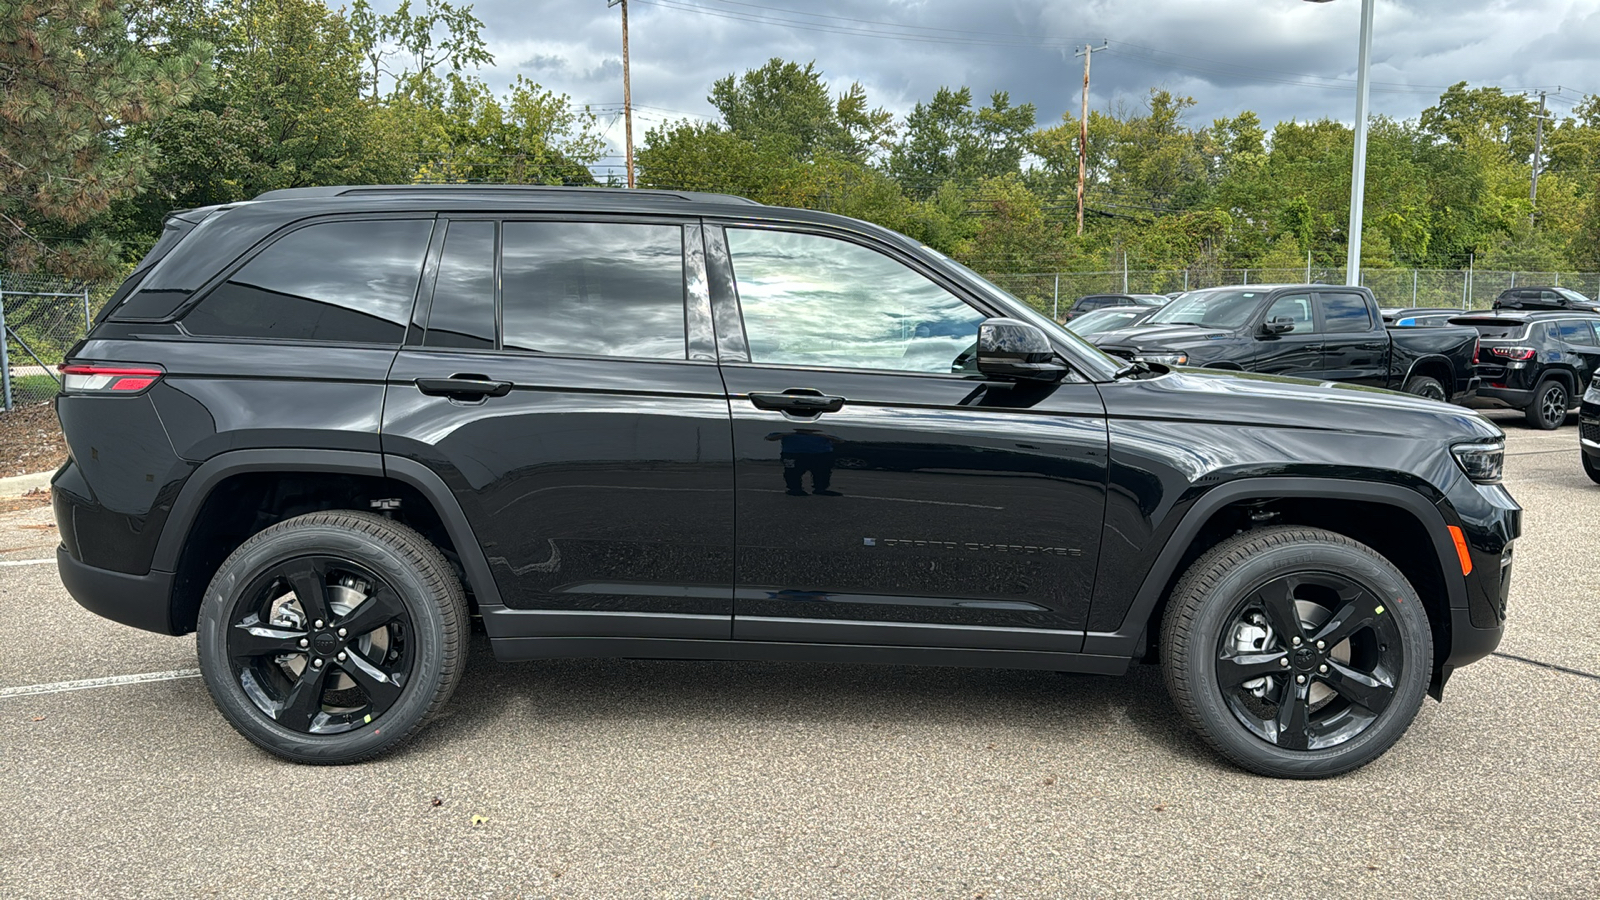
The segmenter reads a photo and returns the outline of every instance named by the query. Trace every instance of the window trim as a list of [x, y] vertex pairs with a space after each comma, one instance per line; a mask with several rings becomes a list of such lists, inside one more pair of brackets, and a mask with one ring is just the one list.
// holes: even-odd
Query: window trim
[[[221, 269], [197, 289], [192, 296], [169, 316], [180, 334], [192, 339], [212, 339], [240, 342], [321, 346], [392, 347], [397, 350], [405, 347], [427, 272], [427, 261], [438, 226], [437, 212], [370, 212], [318, 215], [292, 221], [272, 231], [231, 263]], [[260, 255], [291, 234], [316, 225], [346, 222], [369, 222], [373, 221], [424, 221], [430, 223], [429, 239], [419, 263], [417, 283], [411, 298], [411, 311], [404, 321], [402, 337], [398, 342], [328, 341], [314, 339], [192, 334], [183, 324], [187, 317], [219, 288]]]

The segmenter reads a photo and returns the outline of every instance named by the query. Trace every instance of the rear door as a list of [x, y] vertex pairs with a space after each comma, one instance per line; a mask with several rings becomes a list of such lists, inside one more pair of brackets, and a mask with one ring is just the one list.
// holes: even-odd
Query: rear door
[[1600, 367], [1600, 341], [1596, 338], [1595, 320], [1587, 318], [1561, 319], [1555, 324], [1565, 362], [1573, 368], [1577, 375], [1576, 394], [1582, 395]]
[[384, 452], [416, 460], [439, 474], [459, 500], [488, 562], [507, 610], [493, 610], [491, 634], [727, 639], [731, 623], [733, 495], [729, 411], [715, 361], [698, 224], [679, 219], [532, 217], [451, 218], [433, 249], [431, 300], [390, 375], [384, 419]]
[[1316, 296], [1319, 329], [1323, 338], [1322, 378], [1382, 387], [1387, 386], [1390, 344], [1387, 332], [1376, 318], [1365, 295], [1352, 291], [1319, 291]]
[[1292, 330], [1279, 334], [1258, 333], [1256, 341], [1256, 360], [1253, 371], [1269, 374], [1314, 378], [1321, 377], [1323, 336], [1316, 331], [1312, 294], [1308, 292], [1295, 292], [1277, 296], [1269, 305], [1263, 316], [1263, 323], [1280, 317], [1292, 320]]
[[721, 228], [711, 228], [712, 259], [732, 263], [712, 280], [726, 384], [732, 405], [738, 514], [738, 581], [734, 635], [747, 640], [1075, 651], [1080, 647], [1093, 585], [1105, 504], [1107, 425], [1096, 386], [1083, 382], [1016, 384], [986, 380], [966, 363], [980, 322], [992, 313], [960, 287], [905, 253], [857, 236], [815, 231], [728, 227], [720, 250]]

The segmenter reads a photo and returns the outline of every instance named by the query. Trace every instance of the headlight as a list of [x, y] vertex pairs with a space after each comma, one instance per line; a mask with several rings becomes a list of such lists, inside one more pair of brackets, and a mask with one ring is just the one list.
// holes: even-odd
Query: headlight
[[1476, 483], [1483, 484], [1499, 483], [1502, 477], [1505, 446], [1503, 441], [1485, 441], [1481, 442], [1454, 445], [1451, 449], [1453, 456], [1470, 479]]
[[1160, 364], [1165, 365], [1185, 365], [1188, 361], [1186, 354], [1176, 353], [1178, 354], [1154, 354], [1137, 356], [1136, 359], [1143, 362]]

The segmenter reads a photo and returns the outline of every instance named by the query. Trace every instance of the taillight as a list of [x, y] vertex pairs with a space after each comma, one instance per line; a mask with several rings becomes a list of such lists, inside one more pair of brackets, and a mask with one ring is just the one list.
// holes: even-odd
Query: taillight
[[1532, 359], [1536, 354], [1536, 349], [1528, 347], [1491, 347], [1490, 352], [1495, 356], [1507, 359], [1520, 361]]
[[87, 364], [63, 364], [59, 369], [64, 379], [63, 390], [68, 392], [136, 394], [147, 389], [165, 373], [161, 369], [147, 366], [106, 366]]

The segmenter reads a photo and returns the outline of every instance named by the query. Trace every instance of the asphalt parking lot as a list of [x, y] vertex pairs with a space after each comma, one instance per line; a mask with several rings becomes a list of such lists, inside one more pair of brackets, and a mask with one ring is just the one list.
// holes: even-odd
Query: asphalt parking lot
[[[1264, 780], [1226, 766], [1179, 726], [1153, 667], [1114, 680], [1017, 671], [634, 661], [494, 662], [482, 638], [447, 713], [403, 751], [360, 767], [293, 767], [257, 750], [226, 725], [195, 676], [194, 641], [139, 633], [82, 611], [59, 585], [51, 558], [56, 541], [47, 506], [0, 514], [0, 810], [0, 896], [103, 896], [815, 896], [1004, 897], [1140, 895], [1600, 896], [1600, 526], [1600, 490], [1580, 470], [1574, 424], [1548, 434], [1525, 429], [1518, 414], [1494, 414], [1510, 436], [1506, 483], [1527, 510], [1502, 654], [1457, 672], [1441, 705], [1428, 700], [1408, 735], [1379, 762], [1344, 778], [1311, 783]], [[164, 679], [52, 693], [29, 692], [37, 684], [163, 672]]]

